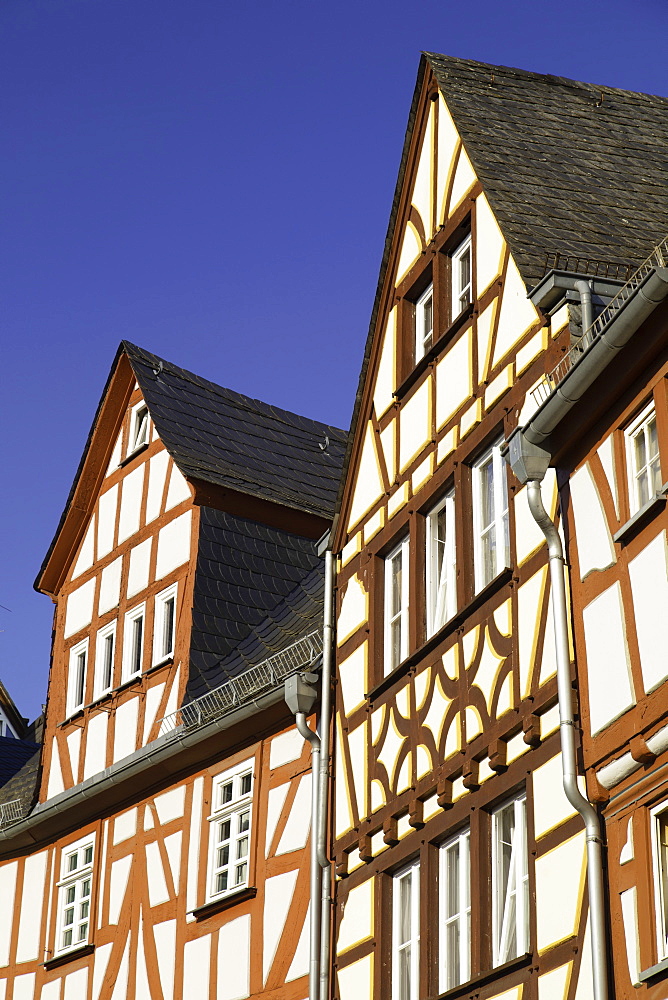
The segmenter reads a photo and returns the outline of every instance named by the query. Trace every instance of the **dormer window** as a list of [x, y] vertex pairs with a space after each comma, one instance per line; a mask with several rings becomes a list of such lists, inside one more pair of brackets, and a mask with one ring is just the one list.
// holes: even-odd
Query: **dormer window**
[[133, 409], [130, 430], [128, 454], [132, 454], [140, 448], [148, 443], [149, 419], [148, 407], [143, 402]]
[[420, 360], [431, 348], [433, 341], [433, 322], [434, 318], [433, 295], [433, 284], [429, 284], [415, 304], [415, 361]]
[[471, 237], [469, 234], [452, 253], [452, 319], [454, 320], [472, 302], [472, 252]]

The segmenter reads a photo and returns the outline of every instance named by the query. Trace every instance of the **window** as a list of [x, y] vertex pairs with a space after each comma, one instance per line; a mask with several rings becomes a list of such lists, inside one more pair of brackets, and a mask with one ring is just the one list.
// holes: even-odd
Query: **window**
[[122, 681], [127, 680], [141, 673], [143, 661], [145, 606], [141, 605], [126, 614], [123, 641]]
[[85, 945], [89, 939], [93, 873], [94, 837], [88, 837], [63, 850], [61, 864], [61, 875], [58, 885], [58, 902], [55, 953], [59, 954]]
[[149, 429], [149, 415], [148, 408], [145, 403], [141, 402], [134, 407], [131, 415], [129, 439], [128, 452], [129, 455], [136, 451], [144, 445], [148, 443]]
[[177, 586], [173, 585], [156, 596], [153, 641], [153, 663], [157, 664], [166, 660], [173, 656], [174, 650], [176, 611]]
[[653, 403], [646, 407], [626, 431], [626, 449], [629, 474], [629, 488], [632, 513], [638, 510], [660, 490], [662, 484], [655, 409]]
[[454, 505], [454, 493], [449, 492], [427, 517], [426, 547], [426, 625], [428, 638], [434, 634], [454, 615], [457, 606], [456, 595], [456, 576]]
[[526, 833], [526, 796], [520, 796], [504, 804], [492, 813], [492, 912], [493, 966], [498, 966], [527, 952], [529, 945], [528, 921], [529, 901], [528, 864]]
[[651, 811], [651, 831], [654, 877], [655, 906], [658, 946], [658, 961], [668, 958], [668, 804], [663, 803]]
[[469, 830], [466, 829], [442, 845], [440, 849], [440, 990], [444, 992], [470, 979], [470, 927], [471, 923]]
[[85, 699], [88, 655], [88, 640], [86, 639], [70, 649], [69, 676], [67, 702], [67, 709], [69, 715], [83, 707]]
[[477, 593], [509, 564], [509, 529], [506, 467], [501, 452], [500, 440], [486, 451], [473, 467], [473, 515], [475, 588]]
[[419, 879], [420, 869], [418, 863], [414, 863], [394, 875], [392, 893], [392, 1000], [417, 1000], [419, 987]]
[[114, 621], [99, 631], [97, 635], [95, 667], [95, 675], [94, 693], [97, 698], [112, 689], [114, 675], [114, 663], [116, 622]]
[[433, 286], [431, 283], [420, 296], [415, 304], [415, 362], [419, 361], [431, 348], [433, 341], [433, 320], [434, 316], [433, 299]]
[[452, 318], [453, 320], [472, 302], [472, 247], [470, 234], [462, 242], [452, 253]]
[[407, 537], [385, 558], [385, 591], [384, 612], [385, 640], [384, 672], [389, 674], [408, 654], [408, 567], [409, 545]]
[[213, 809], [210, 818], [210, 849], [208, 893], [210, 899], [215, 899], [248, 886], [252, 808], [253, 774], [253, 761], [247, 761], [213, 779]]

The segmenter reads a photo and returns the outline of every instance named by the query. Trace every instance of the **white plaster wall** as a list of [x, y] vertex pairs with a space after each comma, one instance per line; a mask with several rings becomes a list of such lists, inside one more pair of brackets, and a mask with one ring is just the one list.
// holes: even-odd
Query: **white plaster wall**
[[98, 604], [98, 614], [102, 615], [107, 611], [117, 606], [119, 602], [122, 567], [122, 556], [112, 562], [102, 570], [101, 576], [99, 597]]
[[481, 194], [476, 200], [476, 267], [477, 289], [479, 297], [499, 274], [504, 250], [504, 243], [502, 235], [485, 195]]
[[169, 484], [165, 507], [165, 510], [169, 510], [180, 503], [190, 498], [191, 494], [186, 480], [176, 465], [172, 462]]
[[113, 844], [116, 845], [126, 840], [135, 835], [137, 827], [137, 808], [135, 807], [119, 815], [115, 818], [113, 828]]
[[162, 500], [169, 459], [168, 453], [163, 450], [151, 457], [149, 464], [149, 481], [147, 497], [146, 522], [149, 523], [157, 517], [161, 511]]
[[338, 971], [338, 983], [339, 987], [338, 994], [340, 1000], [371, 1000], [373, 993], [373, 955], [369, 954], [351, 965]]
[[276, 854], [279, 855], [303, 848], [306, 844], [308, 837], [310, 825], [311, 793], [311, 773], [306, 773], [299, 780], [299, 785], [284, 830], [277, 847]]
[[584, 833], [579, 833], [535, 861], [536, 888], [537, 944], [540, 953], [575, 934], [579, 915], [579, 905], [584, 883], [585, 844]]
[[270, 752], [270, 768], [273, 769], [300, 758], [304, 747], [304, 740], [296, 729], [292, 728], [277, 736], [271, 741]]
[[534, 822], [535, 836], [539, 838], [577, 813], [568, 801], [563, 790], [562, 765], [562, 754], [558, 753], [543, 765], [534, 770], [533, 775]]
[[398, 262], [396, 283], [398, 284], [414, 262], [419, 256], [422, 250], [421, 244], [419, 238], [415, 229], [411, 223], [407, 222]]
[[441, 95], [439, 93], [439, 109], [437, 142], [438, 142], [437, 177], [437, 202], [438, 210], [437, 225], [444, 221], [445, 200], [447, 193], [448, 183], [454, 155], [459, 143], [459, 137], [450, 113]]
[[268, 856], [277, 826], [287, 795], [290, 786], [290, 782], [286, 782], [270, 789], [268, 795], [267, 815], [265, 833], [265, 855]]
[[78, 782], [79, 764], [81, 738], [82, 732], [81, 728], [77, 727], [68, 734], [66, 738], [67, 752], [69, 754], [70, 766], [72, 773], [74, 782]]
[[88, 979], [88, 968], [82, 968], [68, 974], [65, 978], [63, 996], [63, 1000], [86, 1000]]
[[139, 703], [137, 698], [133, 698], [118, 705], [115, 715], [113, 752], [113, 761], [115, 762], [132, 753], [137, 749], [137, 724]]
[[94, 954], [94, 962], [91, 1000], [99, 1000], [100, 993], [105, 979], [107, 967], [113, 946], [112, 942], [105, 944], [96, 946]]
[[396, 305], [390, 312], [384, 333], [374, 388], [374, 406], [377, 417], [381, 416], [393, 402], [393, 393], [395, 386], [395, 349], [396, 327]]
[[85, 534], [71, 578], [73, 579], [77, 577], [92, 565], [94, 560], [94, 544], [96, 524], [96, 516], [93, 514]]
[[49, 774], [47, 792], [47, 798], [51, 798], [64, 790], [64, 786], [57, 739], [53, 736], [52, 743], [52, 750], [51, 759], [49, 767]]
[[[60, 1000], [61, 995], [62, 979], [56, 979], [43, 984], [40, 993], [40, 1000]], [[3, 996], [2, 991], [0, 991], [0, 997]]]
[[129, 946], [130, 940], [128, 935], [118, 973], [115, 979], [111, 1000], [128, 1000], [129, 955]]
[[92, 617], [95, 588], [95, 579], [93, 578], [72, 592], [67, 598], [64, 637], [72, 635], [90, 623]]
[[571, 476], [570, 483], [571, 498], [575, 522], [576, 538], [581, 580], [594, 570], [600, 570], [614, 564], [615, 560], [614, 548], [596, 486], [587, 463]]
[[499, 314], [495, 349], [492, 363], [495, 367], [514, 347], [525, 334], [531, 326], [539, 321], [539, 316], [534, 306], [527, 297], [527, 289], [511, 256], [508, 263]]
[[399, 460], [401, 469], [405, 469], [431, 439], [431, 379], [427, 379], [415, 392], [411, 398], [404, 404], [400, 412], [399, 422], [400, 426], [399, 451]]
[[89, 718], [87, 729], [87, 739], [83, 775], [85, 779], [104, 770], [106, 761], [108, 714], [104, 712], [100, 712]]
[[228, 922], [220, 928], [218, 943], [218, 1000], [242, 1000], [250, 995], [250, 915], [246, 914]]
[[337, 623], [337, 642], [339, 646], [366, 622], [368, 615], [368, 595], [359, 578], [355, 575], [349, 580], [343, 595]]
[[665, 616], [668, 605], [668, 579], [665, 532], [661, 531], [629, 564], [629, 573], [633, 597], [635, 620], [645, 692], [653, 691], [668, 675], [668, 658], [666, 654], [666, 629]]
[[97, 556], [98, 560], [110, 552], [113, 548], [118, 497], [118, 483], [99, 497], [98, 505], [97, 532]]
[[185, 942], [184, 949], [183, 974], [183, 984], [182, 997], [197, 1000], [209, 997], [209, 978], [211, 939], [208, 935]]
[[148, 586], [149, 580], [149, 572], [152, 542], [152, 538], [148, 538], [131, 550], [128, 577], [127, 592], [127, 596], [130, 597], [143, 590]]
[[[201, 823], [203, 791], [203, 779], [200, 775], [193, 784], [192, 801], [190, 816], [190, 833], [188, 845], [188, 854], [186, 884], [186, 910], [190, 913], [197, 905], [197, 896], [200, 854]], [[186, 918], [193, 921], [194, 917], [190, 916]]]
[[45, 889], [45, 879], [47, 859], [47, 852], [43, 851], [35, 855], [29, 856], [25, 861], [19, 928], [16, 957], [18, 963], [36, 960], [39, 956], [39, 950], [42, 912]]
[[146, 745], [150, 732], [152, 726], [156, 718], [159, 706], [166, 683], [162, 682], [149, 687], [146, 693], [142, 745]]
[[450, 203], [450, 212], [452, 213], [466, 195], [470, 189], [476, 182], [476, 177], [466, 151], [461, 147], [460, 154], [455, 173], [452, 189]]
[[14, 913], [14, 903], [18, 863], [13, 861], [0, 866], [0, 899], [2, 903], [0, 907], [0, 967], [5, 967], [9, 965], [10, 943]]
[[116, 439], [108, 467], [106, 471], [105, 478], [117, 470], [122, 459], [122, 429]]
[[431, 237], [432, 231], [431, 209], [432, 195], [432, 142], [434, 119], [434, 109], [433, 104], [429, 110], [429, 116], [421, 146], [412, 197], [412, 203], [422, 220], [425, 234], [428, 241]]
[[35, 987], [35, 973], [27, 973], [29, 974], [19, 975], [14, 979], [13, 988], [13, 1000], [33, 1000]]
[[639, 981], [640, 961], [638, 931], [638, 922], [636, 888], [632, 887], [620, 894], [620, 898], [624, 929], [627, 959], [630, 979], [634, 986], [640, 985]]
[[177, 818], [180, 818], [184, 813], [185, 791], [185, 786], [182, 785], [154, 798], [154, 802], [158, 815], [158, 819], [161, 824], [165, 824]]
[[[295, 870], [277, 875], [267, 879], [265, 883], [265, 902], [263, 914], [264, 945], [263, 952], [263, 981], [266, 983], [285, 924], [292, 900], [298, 872]], [[224, 1000], [232, 1000], [231, 995]]]
[[597, 453], [599, 457], [611, 491], [616, 514], [619, 518], [619, 500], [615, 470], [615, 465], [613, 447], [613, 436], [611, 433], [603, 442], [599, 448]]
[[565, 990], [570, 969], [572, 963], [567, 963], [556, 968], [545, 974], [540, 976], [538, 982], [538, 1000], [565, 1000], [566, 994]]
[[365, 641], [348, 657], [339, 664], [339, 680], [341, 687], [344, 711], [346, 715], [350, 715], [352, 711], [364, 702], [366, 687], [366, 670], [367, 644]]
[[616, 582], [586, 607], [583, 612], [587, 666], [587, 681], [589, 697], [591, 731], [594, 736], [635, 703], [632, 687], [628, 652], [623, 617], [620, 587]]
[[308, 975], [309, 969], [309, 959], [310, 955], [309, 934], [310, 905], [309, 904], [295, 953], [287, 974], [285, 978], [286, 982], [290, 982], [298, 978]]
[[374, 444], [374, 430], [369, 422], [366, 431], [359, 464], [355, 477], [354, 489], [350, 515], [349, 526], [355, 524], [372, 506], [384, 492]]
[[439, 429], [444, 425], [471, 395], [473, 378], [472, 369], [472, 332], [468, 330], [460, 336], [436, 366], [436, 424]]
[[159, 848], [157, 842], [151, 842], [146, 845], [146, 865], [150, 904], [152, 907], [169, 900], [169, 895]]
[[187, 511], [163, 527], [159, 532], [156, 571], [156, 580], [161, 578], [187, 561], [190, 555], [190, 545], [191, 511]]
[[[163, 1000], [173, 1000], [174, 990], [174, 979], [176, 948], [176, 920], [172, 919], [153, 925], [153, 931], [159, 972], [163, 996]], [[196, 999], [197, 994], [193, 994], [189, 991], [188, 995]]]
[[140, 527], [140, 513], [145, 471], [145, 462], [127, 475], [122, 482], [121, 502], [119, 524], [118, 539], [119, 543], [133, 535]]
[[374, 922], [373, 918], [374, 904], [374, 878], [371, 877], [350, 891], [346, 903], [339, 929], [337, 944], [337, 954], [341, 954], [353, 947], [372, 937], [374, 933]]

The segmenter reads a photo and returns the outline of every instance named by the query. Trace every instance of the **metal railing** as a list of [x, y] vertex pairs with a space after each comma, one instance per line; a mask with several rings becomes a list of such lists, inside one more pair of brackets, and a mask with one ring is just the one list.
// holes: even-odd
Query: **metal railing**
[[590, 326], [564, 356], [551, 372], [545, 374], [531, 391], [536, 404], [541, 405], [559, 385], [585, 352], [591, 347], [606, 326], [623, 307], [650, 272], [657, 266], [666, 267], [668, 260], [668, 236], [655, 247], [647, 258], [634, 272]]
[[293, 643], [285, 649], [227, 681], [215, 689], [186, 704], [161, 720], [159, 734], [161, 736], [183, 729], [198, 728], [253, 700], [276, 687], [289, 675], [310, 665], [322, 651], [322, 634], [317, 630]]
[[22, 800], [16, 799], [8, 802], [0, 804], [0, 829], [23, 818], [24, 810]]
[[551, 270], [560, 270], [600, 278], [607, 278], [618, 281], [626, 281], [632, 276], [634, 269], [634, 264], [613, 263], [596, 260], [572, 254], [566, 254], [562, 252], [549, 252], [545, 254], [543, 269], [543, 277]]

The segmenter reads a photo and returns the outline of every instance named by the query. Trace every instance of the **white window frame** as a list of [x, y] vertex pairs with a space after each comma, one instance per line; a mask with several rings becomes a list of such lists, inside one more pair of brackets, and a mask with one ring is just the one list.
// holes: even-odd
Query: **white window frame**
[[[470, 831], [468, 827], [463, 829], [440, 845], [439, 858], [439, 926], [440, 930], [439, 953], [439, 988], [442, 993], [470, 980], [471, 959], [470, 936], [471, 913], [470, 870]], [[457, 910], [448, 916], [448, 899], [451, 875], [448, 864], [449, 857], [455, 845], [458, 849], [457, 870], [458, 881], [457, 890]], [[449, 960], [449, 937], [448, 932], [450, 927], [455, 927], [457, 932], [457, 947], [458, 975], [452, 975], [453, 970]]]
[[[150, 414], [146, 402], [142, 400], [132, 407], [129, 430], [127, 454], [128, 457], [138, 451], [150, 442]], [[146, 419], [142, 429], [141, 419], [144, 411], [146, 415]], [[141, 430], [141, 435], [138, 439], [138, 437]]]
[[[668, 843], [664, 843], [668, 838], [668, 802], [663, 802], [650, 810], [651, 835], [653, 870], [654, 896], [656, 926], [658, 953], [658, 961], [662, 961], [668, 957]], [[661, 820], [663, 816], [666, 833], [661, 838]]]
[[[117, 622], [114, 620], [99, 630], [96, 637], [96, 647], [94, 681], [94, 697], [99, 698], [111, 691], [114, 685], [114, 679], [116, 651], [116, 641]], [[111, 637], [111, 668], [109, 682], [105, 684], [105, 677], [107, 641]]]
[[[89, 662], [89, 640], [86, 638], [69, 649], [69, 662], [67, 696], [67, 714], [71, 715], [83, 708], [86, 702], [87, 677]], [[83, 670], [83, 679], [80, 675], [80, 662], [79, 657], [84, 655]], [[83, 689], [80, 694], [81, 685]]]
[[[414, 306], [415, 316], [415, 360], [416, 364], [430, 349], [434, 341], [434, 306], [433, 283], [430, 283], [416, 301]], [[428, 330], [425, 320], [426, 305], [431, 301], [431, 325]]]
[[[529, 946], [529, 913], [527, 827], [526, 818], [526, 796], [522, 794], [501, 804], [491, 813], [492, 897], [492, 922], [493, 966], [497, 967], [528, 952]], [[500, 826], [502, 814], [511, 808], [513, 812], [514, 825], [507, 879], [504, 875], [503, 864], [504, 854], [501, 843], [502, 832]], [[515, 948], [511, 950], [510, 941], [513, 929], [513, 912], [514, 916]]]
[[[61, 849], [60, 878], [57, 883], [57, 901], [56, 934], [54, 952], [56, 956], [84, 947], [91, 941], [93, 917], [93, 891], [95, 848], [95, 834], [91, 834]], [[66, 934], [70, 931], [72, 940], [65, 944]], [[71, 867], [71, 858], [75, 859], [75, 867]], [[85, 914], [81, 912], [85, 907]], [[76, 913], [78, 907], [80, 912]]]
[[[509, 533], [509, 508], [506, 463], [501, 454], [502, 441], [498, 439], [473, 464], [472, 473], [475, 592], [479, 592], [509, 565], [510, 556]], [[492, 461], [493, 488], [493, 519], [487, 524], [483, 524], [482, 496], [483, 470]], [[495, 539], [494, 556], [491, 575], [487, 577], [485, 573], [485, 556], [487, 551], [488, 539], [493, 530]]]
[[[392, 885], [392, 1000], [418, 1000], [419, 992], [420, 936], [420, 868], [419, 861], [415, 861], [394, 873]], [[408, 937], [401, 941], [401, 887], [404, 882], [410, 883], [411, 893]], [[400, 963], [402, 955], [407, 949], [409, 953], [410, 983], [409, 989], [405, 990], [400, 978], [401, 968]]]
[[[426, 623], [427, 639], [435, 634], [455, 613], [457, 609], [456, 580], [455, 511], [454, 491], [450, 490], [426, 517]], [[439, 516], [445, 511], [445, 539], [442, 543], [438, 537], [438, 526]]]
[[[456, 319], [461, 313], [472, 302], [472, 284], [473, 262], [471, 234], [469, 234], [451, 254], [451, 279], [452, 320]], [[469, 274], [467, 282], [462, 283], [462, 260], [468, 252], [469, 258]]]
[[[637, 464], [635, 449], [636, 440], [643, 434], [647, 455], [649, 442], [648, 427], [653, 418], [656, 426], [656, 413], [654, 401], [651, 401], [637, 416], [625, 431], [626, 456], [628, 473], [629, 498], [632, 515], [653, 498], [661, 485], [661, 474], [660, 449], [657, 454], [640, 469]], [[652, 467], [655, 462], [658, 469], [657, 483], [652, 486]], [[640, 493], [640, 483], [645, 482], [648, 497], [642, 501]], [[658, 432], [657, 434], [657, 450], [658, 448]]]
[[[409, 606], [409, 537], [405, 536], [391, 551], [385, 558], [384, 563], [384, 670], [385, 676], [408, 656]], [[392, 568], [398, 557], [401, 561], [401, 570], [400, 607], [392, 611], [393, 581]], [[400, 632], [399, 658], [396, 664], [392, 660], [392, 626], [398, 620]]]
[[[152, 660], [153, 666], [173, 659], [176, 635], [177, 591], [179, 586], [175, 583], [160, 593], [155, 597], [154, 612]], [[166, 611], [168, 606], [173, 600], [173, 606], [171, 636], [171, 647], [166, 651], [164, 641], [165, 637]]]
[[[141, 676], [144, 668], [143, 660], [145, 647], [146, 623], [146, 607], [144, 603], [126, 613], [124, 619], [122, 665], [122, 682]], [[138, 619], [142, 619], [142, 628], [140, 666], [139, 670], [135, 669], [132, 661], [135, 653], [134, 630], [134, 624]]]
[[[253, 796], [255, 780], [255, 760], [251, 758], [214, 777], [212, 788], [212, 812], [207, 818], [209, 825], [209, 850], [207, 880], [207, 900], [217, 900], [248, 887], [250, 872], [253, 818]], [[221, 888], [218, 883], [218, 876], [228, 872], [232, 877], [227, 879], [227, 885]], [[225, 846], [229, 847], [227, 862], [223, 863], [218, 853]], [[221, 827], [229, 821], [229, 835], [221, 840]], [[223, 802], [225, 788], [231, 786], [230, 798]], [[240, 868], [245, 865], [244, 874], [240, 875]]]

